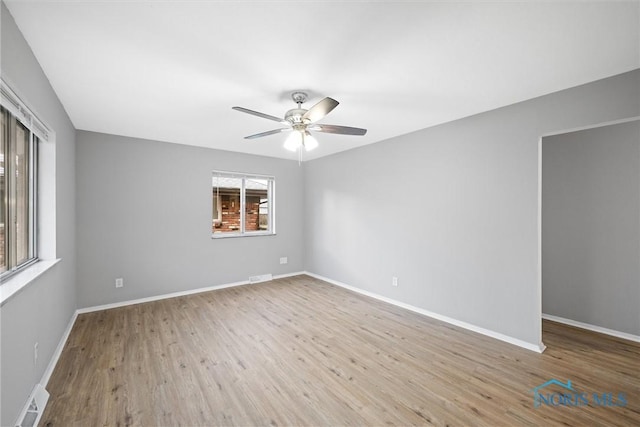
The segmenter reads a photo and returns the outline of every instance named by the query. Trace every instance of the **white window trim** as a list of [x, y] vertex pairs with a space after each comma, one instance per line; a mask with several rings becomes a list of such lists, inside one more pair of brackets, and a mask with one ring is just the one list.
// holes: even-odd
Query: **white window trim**
[[3, 77], [0, 81], [0, 87], [1, 101], [2, 105], [14, 115], [17, 119], [23, 123], [42, 141], [49, 141], [51, 132], [48, 127], [41, 121], [38, 118], [32, 111], [9, 86]]
[[[263, 236], [271, 236], [276, 235], [276, 198], [275, 194], [276, 180], [275, 176], [269, 175], [264, 175], [218, 170], [212, 170], [212, 178], [215, 178], [216, 174], [224, 174], [225, 177], [229, 177], [245, 179], [266, 179], [271, 182], [268, 189], [270, 202], [268, 220], [269, 221], [268, 230], [264, 231], [250, 231], [248, 232], [244, 230], [244, 218], [241, 222], [241, 229], [237, 232], [211, 233], [212, 239], [216, 239]], [[243, 184], [240, 197], [240, 210], [244, 215], [245, 209], [245, 189]]]
[[0, 92], [2, 105], [24, 123], [28, 125], [33, 133], [40, 139], [38, 158], [38, 196], [36, 201], [40, 213], [37, 219], [38, 236], [37, 247], [37, 261], [31, 264], [3, 281], [0, 285], [0, 306], [4, 305], [10, 298], [17, 294], [44, 273], [60, 261], [56, 255], [56, 134], [34, 112], [13, 89], [15, 86], [10, 84], [4, 76], [0, 79]]

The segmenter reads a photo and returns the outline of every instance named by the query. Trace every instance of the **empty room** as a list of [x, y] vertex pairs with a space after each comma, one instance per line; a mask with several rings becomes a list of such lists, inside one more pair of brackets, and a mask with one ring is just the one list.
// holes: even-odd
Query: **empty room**
[[640, 425], [640, 1], [454, 1], [0, 0], [0, 78], [2, 133], [0, 151], [0, 426], [531, 426]]

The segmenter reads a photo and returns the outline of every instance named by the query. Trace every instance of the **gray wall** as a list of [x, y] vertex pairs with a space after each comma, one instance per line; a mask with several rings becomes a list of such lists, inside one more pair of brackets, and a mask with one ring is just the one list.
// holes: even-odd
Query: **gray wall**
[[544, 138], [542, 146], [542, 232], [543, 312], [549, 314], [640, 336], [640, 121], [635, 121]]
[[[538, 150], [541, 134], [640, 115], [640, 69], [624, 74], [395, 138], [383, 142], [312, 161], [306, 164], [305, 208], [306, 212], [305, 265], [307, 270], [363, 289], [537, 345], [541, 342], [538, 254]], [[399, 287], [391, 287], [391, 276], [399, 277]]]
[[[66, 113], [3, 2], [1, 6], [1, 74], [13, 87], [34, 112], [56, 132], [56, 178], [57, 256], [61, 261], [21, 292], [10, 299], [0, 309], [1, 336], [0, 425], [11, 425], [16, 419], [34, 385], [39, 382], [76, 308], [75, 267], [75, 131]], [[39, 342], [39, 363], [34, 367], [33, 352], [35, 342]]]
[[[79, 131], [77, 135], [77, 159], [78, 306], [87, 307], [246, 280], [251, 276], [265, 273], [282, 274], [303, 270], [303, 168], [293, 161], [95, 133]], [[213, 169], [271, 175], [276, 177], [276, 236], [211, 239], [211, 178]], [[116, 290], [113, 280], [118, 277], [124, 277], [124, 287]], [[288, 264], [280, 265], [278, 259], [283, 256], [288, 256]]]

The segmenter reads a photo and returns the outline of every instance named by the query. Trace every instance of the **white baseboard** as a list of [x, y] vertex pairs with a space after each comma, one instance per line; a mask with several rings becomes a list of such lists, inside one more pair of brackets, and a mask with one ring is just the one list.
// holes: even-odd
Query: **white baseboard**
[[[42, 388], [44, 393], [46, 393], [46, 399], [39, 398], [41, 409], [35, 423], [39, 420], [43, 413], [47, 403], [49, 395], [46, 389], [51, 376], [56, 366], [68, 339], [77, 318], [78, 313], [76, 310], [71, 317], [65, 330], [41, 378], [39, 384]], [[36, 385], [36, 388], [30, 397], [26, 404], [26, 406], [19, 417], [16, 426], [23, 418], [27, 411], [32, 398], [34, 398], [34, 394], [37, 389], [38, 385]]]
[[[242, 281], [188, 290], [153, 296], [137, 299], [89, 307], [78, 309], [75, 313], [80, 314], [133, 305], [143, 303], [156, 301], [171, 298], [195, 294], [222, 289], [253, 284], [248, 280]], [[304, 274], [304, 272], [294, 272], [280, 275], [274, 275], [273, 280]]]
[[548, 320], [564, 324], [571, 326], [588, 330], [595, 332], [604, 334], [640, 343], [640, 336], [635, 335], [606, 328], [581, 322], [556, 316], [542, 313], [542, 318]]
[[44, 372], [40, 382], [41, 385], [46, 388], [55, 367], [59, 359], [73, 327], [77, 318], [78, 310], [72, 315], [68, 324], [62, 336], [56, 349], [51, 358], [46, 370]]
[[343, 283], [311, 272], [304, 272], [310, 276], [322, 280], [335, 285], [394, 305], [459, 327], [515, 345], [535, 352], [542, 353], [546, 348], [543, 344], [537, 345], [515, 338], [490, 330], [462, 321], [445, 316], [417, 307], [386, 297], [361, 289]]
[[296, 276], [301, 275], [307, 274], [303, 271], [299, 271], [299, 272], [288, 273], [274, 276], [273, 277], [274, 280], [284, 278]]

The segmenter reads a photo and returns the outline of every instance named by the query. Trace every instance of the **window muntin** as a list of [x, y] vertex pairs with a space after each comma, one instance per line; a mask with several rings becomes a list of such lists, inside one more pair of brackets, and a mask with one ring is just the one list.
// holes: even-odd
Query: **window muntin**
[[267, 176], [260, 176], [220, 171], [214, 171], [212, 181], [212, 237], [232, 237], [254, 235], [275, 234], [274, 219], [274, 196], [275, 178]]
[[0, 145], [0, 275], [4, 279], [37, 259], [36, 244], [36, 185], [37, 181], [36, 166], [38, 139], [30, 129], [20, 121], [7, 109], [0, 107], [0, 114], [2, 118], [2, 131]]

